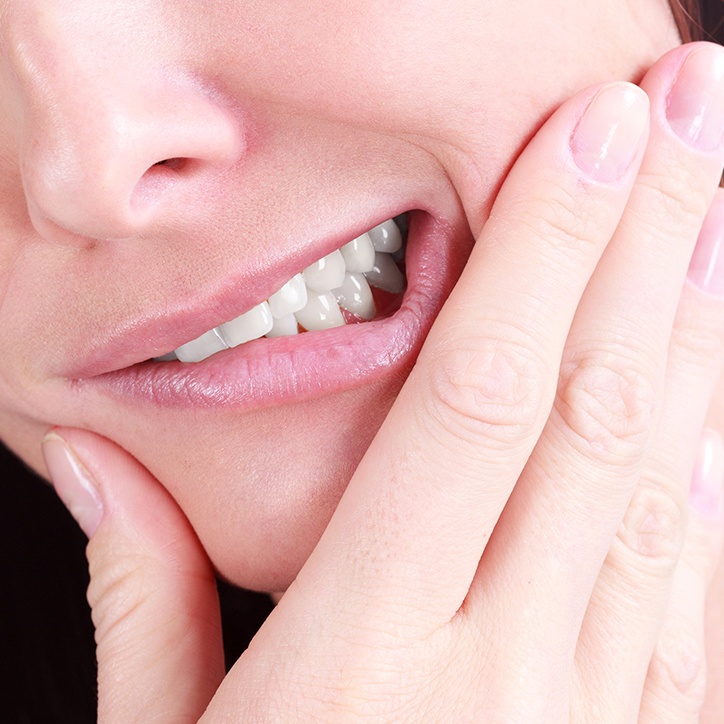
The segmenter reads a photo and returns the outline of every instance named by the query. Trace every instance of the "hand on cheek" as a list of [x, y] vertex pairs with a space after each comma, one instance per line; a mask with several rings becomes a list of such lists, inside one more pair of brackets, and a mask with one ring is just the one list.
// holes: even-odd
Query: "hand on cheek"
[[[704, 44], [674, 50], [658, 62], [638, 87], [616, 83], [584, 91], [560, 107], [513, 166], [463, 275], [430, 334], [417, 365], [359, 467], [318, 546], [249, 649], [219, 687], [221, 653], [210, 566], [186, 520], [160, 486], [121, 450], [89, 433], [62, 430], [49, 440], [47, 458], [57, 489], [91, 537], [91, 600], [98, 629], [101, 715], [107, 719], [145, 719], [168, 713], [225, 718], [334, 721], [344, 717], [403, 720], [507, 719], [522, 715], [533, 721], [635, 720], [643, 697], [642, 718], [660, 722], [668, 708], [697, 713], [702, 696], [646, 673], [665, 624], [668, 642], [701, 624], [701, 605], [687, 621], [666, 615], [682, 606], [681, 577], [710, 567], [716, 545], [700, 546], [702, 515], [693, 515], [682, 559], [690, 485], [702, 424], [722, 356], [723, 284], [711, 228], [722, 200], [718, 197], [704, 225], [724, 160], [724, 51]], [[695, 506], [721, 487], [721, 466], [696, 466]], [[721, 534], [721, 505], [708, 505], [709, 541]], [[721, 457], [721, 440], [707, 436], [704, 453]], [[699, 242], [687, 285], [686, 272], [698, 236]]]

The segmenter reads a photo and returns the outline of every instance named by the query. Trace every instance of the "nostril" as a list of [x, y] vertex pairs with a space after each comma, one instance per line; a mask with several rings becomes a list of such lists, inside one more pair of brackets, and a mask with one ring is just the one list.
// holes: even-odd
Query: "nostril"
[[[41, 107], [24, 127], [24, 142], [21, 149], [23, 186], [33, 222], [43, 237], [67, 243], [68, 234], [60, 234], [61, 229], [82, 239], [125, 239], [139, 234], [152, 227], [155, 233], [161, 225], [199, 217], [209, 211], [201, 197], [215, 194], [223, 174], [238, 163], [245, 152], [245, 128], [231, 111], [202, 86], [156, 79], [151, 85], [132, 82], [132, 74], [119, 81], [119, 92], [94, 94], [93, 82], [69, 93], [63, 76], [57, 80], [58, 101], [51, 111]], [[96, 94], [103, 99], [85, 125], [77, 124], [78, 109], [95, 102]]]
[[184, 158], [177, 158], [171, 158], [160, 161], [155, 164], [154, 163], [154, 167], [159, 167], [161, 166], [173, 171], [182, 171], [187, 164], [188, 159]]
[[190, 159], [179, 157], [174, 157], [159, 161], [150, 166], [137, 182], [130, 196], [130, 207], [135, 214], [141, 214], [135, 218], [139, 221], [144, 216], [144, 212], [148, 212], [153, 208], [157, 208], [162, 201], [167, 201], [173, 197], [172, 190], [179, 187], [179, 183], [191, 173], [192, 164]]
[[130, 196], [130, 208], [135, 216], [135, 223], [143, 223], [149, 213], [171, 204], [176, 206], [180, 203], [191, 203], [186, 195], [192, 187], [198, 190], [198, 185], [194, 183], [203, 181], [208, 164], [196, 158], [178, 156], [159, 160], [149, 167], [137, 182]]

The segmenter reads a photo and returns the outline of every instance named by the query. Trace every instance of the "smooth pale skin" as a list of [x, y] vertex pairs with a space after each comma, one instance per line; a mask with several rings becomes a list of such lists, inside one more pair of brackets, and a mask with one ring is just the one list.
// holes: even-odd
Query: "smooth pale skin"
[[[355, 466], [382, 417], [369, 400], [394, 400], [400, 380], [386, 380], [369, 389], [249, 416], [205, 415], [201, 421], [147, 412], [141, 417], [102, 402], [74, 410], [51, 373], [55, 351], [67, 355], [97, 328], [119, 323], [130, 310], [162, 308], [177, 293], [181, 270], [194, 270], [193, 285], [203, 285], [224, 272], [227, 257], [256, 259], [273, 241], [280, 256], [313, 233], [320, 208], [331, 208], [341, 224], [354, 218], [355, 199], [383, 179], [420, 179], [435, 189], [452, 180], [440, 193], [442, 203], [454, 212], [457, 199], [473, 235], [479, 236], [495, 194], [512, 160], [549, 111], [581, 87], [610, 78], [636, 79], [677, 40], [665, 3], [621, 3], [620, 9], [563, 2], [546, 5], [459, 3], [455, 13], [431, 3], [367, 3], [332, 9], [323, 3], [294, 7], [275, 2], [247, 6], [126, 3], [109, 11], [93, 3], [5, 1], [0, 4], [3, 47], [15, 49], [2, 57], [0, 176], [3, 274], [0, 338], [6, 351], [2, 364], [2, 439], [40, 470], [39, 440], [51, 423], [93, 429], [127, 449], [165, 485], [189, 518], [216, 567], [237, 582], [262, 588], [281, 588], [290, 581], [317, 540]], [[234, 165], [224, 178], [223, 204], [183, 216], [171, 203], [149, 221], [124, 212], [133, 192], [142, 207], [155, 191], [139, 179], [157, 159], [153, 130], [139, 140], [130, 170], [122, 165], [109, 184], [96, 186], [94, 173], [119, 158], [104, 124], [119, 110], [97, 111], [122, 99], [122, 113], [145, 118], [167, 98], [169, 74], [187, 77], [190, 68], [203, 81], [212, 75], [252, 128], [261, 118], [274, 143], [247, 146], [242, 172]], [[265, 445], [284, 419], [289, 453], [283, 460], [264, 455]], [[206, 150], [215, 163], [239, 152], [238, 138], [221, 134], [220, 145]], [[133, 275], [134, 285], [106, 285], [109, 265]], [[263, 525], [264, 535], [279, 543], [270, 561], [253, 532]], [[312, 434], [327, 440], [311, 457], [310, 412], [321, 421]], [[204, 119], [208, 95], [183, 89]], [[124, 238], [124, 245], [86, 244], [88, 238]], [[319, 187], [316, 161], [326, 169], [329, 186]], [[119, 68], [113, 48], [119, 47], [131, 62]], [[347, 161], [350, 144], [370, 151]], [[284, 163], [284, 175], [269, 174], [270, 162]], [[304, 57], [306, 74], [286, 73]], [[276, 200], [280, 194], [292, 200], [280, 213]], [[238, 228], [255, 228], [250, 238], [239, 239]], [[379, 71], [377, 63], [397, 69], [394, 77]], [[291, 227], [301, 231], [287, 242], [284, 232]], [[76, 154], [57, 155], [60, 147], [78, 149]], [[212, 479], [213, 487], [199, 490], [199, 481]], [[84, 163], [87, 175], [68, 173]], [[174, 136], [165, 117], [163, 132]], [[70, 279], [76, 295], [66, 297]]]
[[[640, 89], [623, 83], [582, 91], [561, 107], [528, 145], [506, 180], [464, 273], [436, 322], [413, 371], [346, 490], [320, 542], [248, 650], [219, 687], [221, 660], [211, 567], [188, 524], [162, 487], [126, 453], [93, 433], [60, 429], [106, 503], [103, 518], [78, 517], [89, 534], [90, 592], [98, 640], [100, 717], [104, 719], [194, 718], [206, 709], [204, 720], [415, 721], [698, 721], [705, 691], [703, 659], [705, 585], [722, 544], [722, 509], [691, 506], [684, 537], [691, 463], [697, 459], [697, 437], [685, 425], [701, 426], [720, 360], [724, 303], [688, 285], [679, 296], [694, 239], [714, 192], [724, 157], [724, 143], [706, 153], [682, 143], [667, 121], [667, 93], [685, 58], [709, 58], [701, 73], [717, 72], [724, 87], [724, 50], [700, 45], [667, 53], [645, 76]], [[594, 181], [572, 162], [588, 105], [609, 110], [596, 144], [617, 148], [626, 129], [632, 134], [631, 162], [606, 181]], [[709, 486], [721, 494], [724, 454], [721, 438], [707, 431], [708, 449], [719, 460]], [[56, 464], [50, 465], [57, 488], [72, 509], [72, 488]], [[675, 199], [687, 205], [663, 233], [658, 221]], [[709, 710], [704, 720], [716, 721], [722, 710]]]
[[[129, 409], [99, 398], [77, 407], [52, 371], [58, 360], [71, 358], [98, 331], [137, 315], [172, 308], [187, 289], [209, 288], [226, 275], [231, 259], [249, 263], [295, 251], [322, 229], [343, 229], [383, 203], [390, 187], [423, 191], [463, 230], [461, 246], [467, 246], [467, 228], [479, 234], [505, 172], [543, 118], [572, 93], [598, 81], [636, 78], [678, 40], [664, 2], [587, 4], [564, 0], [544, 4], [456, 0], [454, 8], [431, 0], [397, 3], [296, 3], [160, 2], [116, 3], [1, 0], [0, 45], [7, 49], [0, 67], [0, 123], [1, 273], [0, 339], [3, 348], [0, 431], [9, 445], [42, 471], [38, 443], [50, 423], [89, 428], [119, 443], [165, 484], [188, 516], [220, 571], [236, 582], [264, 590], [285, 589], [313, 546], [402, 381], [385, 378], [370, 388], [244, 415], [213, 410], [208, 415]], [[146, 225], [129, 211], [131, 195], [138, 209], [152, 192], [144, 173], [152, 163], [175, 154], [173, 139], [188, 153], [187, 133], [175, 113], [179, 97], [199, 138], [191, 145], [212, 169], [188, 192], [166, 198]], [[148, 124], [122, 147], [108, 126], [120, 122]], [[245, 138], [236, 138], [216, 116], [219, 105], [230, 106]], [[120, 243], [85, 248], [81, 237], [133, 236]], [[204, 83], [212, 84], [223, 100], [209, 100]], [[192, 74], [203, 87], [195, 90], [188, 79]], [[242, 158], [229, 169], [227, 156]], [[283, 455], [277, 441], [284, 429]]]

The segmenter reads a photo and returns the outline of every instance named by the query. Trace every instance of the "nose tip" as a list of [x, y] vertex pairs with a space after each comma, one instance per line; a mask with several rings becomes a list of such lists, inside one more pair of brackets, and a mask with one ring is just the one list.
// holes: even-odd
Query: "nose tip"
[[173, 87], [150, 93], [137, 91], [94, 96], [66, 94], [57, 104], [31, 113], [21, 167], [30, 218], [40, 234], [48, 240], [66, 244], [83, 239], [119, 239], [137, 235], [165, 218], [186, 214], [205, 195], [201, 192], [240, 157], [243, 149], [243, 135], [232, 114], [211, 96], [196, 88], [190, 90]]

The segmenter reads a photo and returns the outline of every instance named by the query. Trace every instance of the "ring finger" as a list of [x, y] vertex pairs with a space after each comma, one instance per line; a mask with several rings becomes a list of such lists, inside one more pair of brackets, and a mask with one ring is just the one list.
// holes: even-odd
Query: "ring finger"
[[[608, 701], [614, 692], [630, 692], [624, 707], [634, 716], [645, 674], [640, 662], [650, 659], [665, 612], [674, 575], [685, 563], [678, 560], [686, 524], [691, 474], [698, 438], [722, 363], [722, 329], [724, 325], [724, 298], [705, 292], [724, 281], [724, 269], [713, 274], [711, 264], [717, 265], [719, 241], [724, 233], [724, 191], [720, 190], [702, 228], [690, 274], [679, 308], [669, 355], [664, 410], [638, 486], [604, 564], [586, 614], [579, 647], [579, 666], [592, 686], [589, 695]], [[618, 653], [616, 667], [608, 666], [595, 656], [596, 644], [605, 636]], [[694, 529], [702, 528], [693, 520]]]
[[706, 677], [704, 619], [706, 593], [717, 561], [721, 553], [723, 527], [722, 506], [724, 467], [724, 450], [721, 437], [709, 429], [703, 433], [691, 486], [689, 523], [681, 557], [676, 570], [665, 620], [649, 667], [641, 703], [639, 721], [645, 724], [698, 722], [706, 692]]

